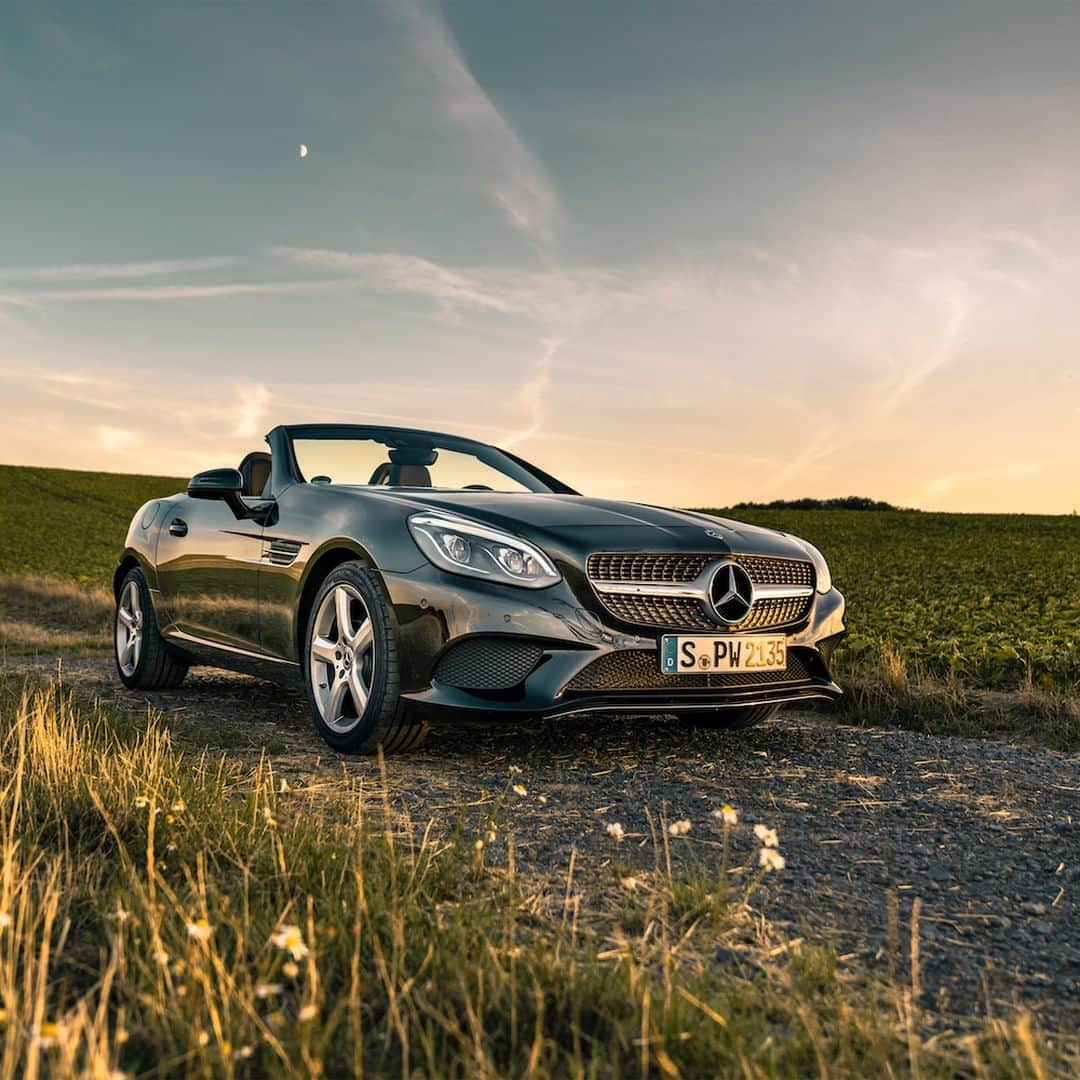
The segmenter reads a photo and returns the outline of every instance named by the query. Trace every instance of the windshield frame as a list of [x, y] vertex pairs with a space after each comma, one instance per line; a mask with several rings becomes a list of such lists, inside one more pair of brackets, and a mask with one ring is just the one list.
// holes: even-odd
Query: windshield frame
[[[516, 455], [493, 445], [459, 436], [425, 430], [376, 425], [338, 424], [299, 424], [279, 426], [267, 435], [276, 477], [280, 449], [288, 452], [281, 464], [288, 475], [281, 478], [287, 482], [308, 483], [298, 464], [293, 444], [294, 440], [371, 441], [381, 442], [392, 448], [410, 446], [440, 448], [473, 456], [486, 465], [502, 473], [536, 494], [579, 494], [566, 484]], [[339, 486], [371, 487], [364, 483]]]

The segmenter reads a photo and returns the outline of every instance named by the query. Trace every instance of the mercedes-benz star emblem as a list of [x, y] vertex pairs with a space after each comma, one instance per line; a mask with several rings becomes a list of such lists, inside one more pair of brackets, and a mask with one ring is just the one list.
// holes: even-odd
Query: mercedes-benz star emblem
[[726, 625], [734, 625], [744, 620], [753, 606], [754, 596], [753, 584], [748, 574], [738, 563], [728, 561], [717, 564], [709, 583], [709, 594], [713, 610], [717, 618]]

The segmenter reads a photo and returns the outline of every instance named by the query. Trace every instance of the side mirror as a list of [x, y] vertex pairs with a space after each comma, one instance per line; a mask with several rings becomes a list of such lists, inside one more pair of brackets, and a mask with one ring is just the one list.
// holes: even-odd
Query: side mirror
[[238, 519], [248, 516], [248, 507], [242, 502], [243, 479], [239, 470], [234, 468], [220, 468], [202, 472], [192, 477], [187, 488], [187, 493], [191, 498], [224, 501]]

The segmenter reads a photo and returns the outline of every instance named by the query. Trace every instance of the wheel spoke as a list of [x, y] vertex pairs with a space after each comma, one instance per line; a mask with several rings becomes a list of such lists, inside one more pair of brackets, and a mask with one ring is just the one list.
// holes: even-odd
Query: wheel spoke
[[326, 715], [324, 718], [328, 724], [332, 725], [341, 716], [343, 703], [349, 688], [347, 679], [336, 679], [331, 685], [327, 703]]
[[369, 694], [368, 688], [364, 685], [360, 670], [355, 667], [349, 673], [347, 679], [348, 685], [356, 710], [358, 717], [362, 717], [367, 705]]
[[122, 607], [118, 609], [118, 618], [122, 625], [130, 630], [134, 625], [134, 617], [129, 611]]
[[356, 633], [352, 642], [356, 662], [359, 663], [363, 656], [371, 646], [373, 641], [373, 632], [371, 619], [367, 618], [359, 628]]
[[311, 650], [311, 654], [314, 659], [333, 665], [335, 664], [337, 658], [336, 654], [340, 651], [336, 643], [325, 637], [318, 636], [312, 639]]
[[338, 626], [339, 640], [346, 644], [351, 644], [354, 633], [351, 612], [351, 597], [345, 589], [340, 588], [335, 591], [335, 608]]
[[120, 659], [122, 665], [126, 665], [133, 664], [133, 658], [135, 640], [133, 636], [129, 636], [121, 652]]

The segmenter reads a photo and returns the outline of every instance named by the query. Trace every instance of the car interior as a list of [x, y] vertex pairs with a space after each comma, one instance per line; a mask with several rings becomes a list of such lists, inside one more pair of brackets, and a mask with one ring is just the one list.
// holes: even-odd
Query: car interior
[[265, 495], [269, 486], [271, 474], [271, 454], [261, 451], [252, 451], [245, 456], [238, 467], [243, 480], [241, 492], [242, 497], [259, 498]]
[[438, 451], [432, 448], [418, 447], [400, 447], [388, 450], [389, 461], [381, 464], [374, 471], [369, 481], [371, 486], [398, 486], [431, 488], [432, 478], [428, 467], [438, 459]]

